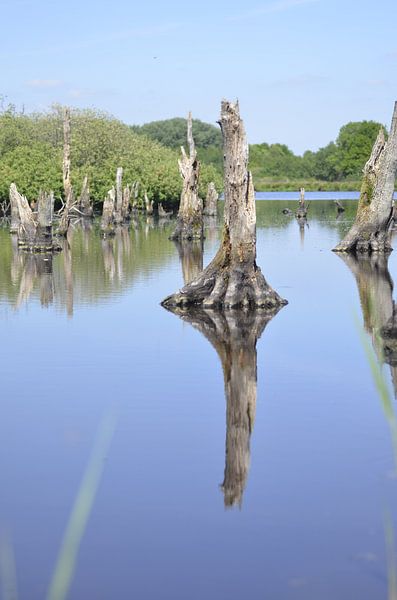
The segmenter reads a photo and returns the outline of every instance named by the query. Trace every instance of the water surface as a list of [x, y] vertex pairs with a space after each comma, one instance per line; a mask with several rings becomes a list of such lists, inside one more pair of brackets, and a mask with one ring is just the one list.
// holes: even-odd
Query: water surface
[[339, 600], [388, 598], [388, 578], [385, 533], [385, 513], [396, 523], [397, 484], [390, 422], [385, 418], [360, 336], [361, 326], [378, 356], [386, 349], [385, 375], [393, 391], [394, 338], [380, 335], [394, 314], [391, 279], [397, 278], [397, 253], [386, 263], [350, 264], [331, 252], [353, 220], [356, 204], [352, 199], [339, 219], [332, 199], [312, 203], [304, 226], [281, 212], [283, 206], [294, 208], [297, 201], [258, 202], [258, 261], [268, 281], [290, 303], [268, 322], [259, 317], [252, 321], [231, 314], [226, 320], [184, 320], [164, 310], [158, 303], [210, 260], [219, 245], [220, 224], [208, 220], [203, 259], [198, 248], [179, 248], [167, 239], [173, 224], [140, 217], [112, 240], [101, 240], [97, 226], [76, 226], [63, 251], [50, 262], [19, 255], [7, 230], [0, 230], [0, 314], [3, 340], [0, 351], [2, 389], [0, 431], [0, 527], [4, 577], [13, 580], [3, 555], [14, 554], [19, 599], [40, 600], [46, 597], [76, 496], [103, 424], [113, 419], [117, 424], [98, 466], [99, 484], [77, 554], [68, 598], [75, 600], [120, 598], [159, 599], [262, 599]]

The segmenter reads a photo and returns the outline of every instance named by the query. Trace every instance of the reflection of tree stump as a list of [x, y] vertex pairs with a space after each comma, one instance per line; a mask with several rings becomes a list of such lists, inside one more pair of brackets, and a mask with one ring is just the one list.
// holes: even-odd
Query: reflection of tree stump
[[380, 252], [391, 252], [390, 237], [390, 231], [393, 221], [393, 198], [395, 181], [397, 169], [397, 103], [396, 101], [393, 115], [389, 137], [386, 142], [383, 127], [380, 131], [372, 149], [371, 155], [365, 166], [356, 218], [354, 223], [345, 237], [333, 251], [339, 252], [361, 253]]
[[393, 282], [388, 269], [388, 256], [383, 254], [362, 255], [340, 254], [342, 259], [352, 272], [355, 277], [358, 289], [363, 316], [365, 330], [371, 335], [373, 345], [378, 358], [390, 365], [395, 391], [397, 395], [397, 311], [392, 297], [393, 287]]
[[40, 301], [41, 305], [46, 307], [53, 303], [54, 295], [53, 264], [52, 254], [29, 254], [21, 253], [21, 258], [23, 262], [23, 269], [19, 286], [19, 293], [16, 302], [17, 309], [24, 303], [28, 301], [37, 281], [39, 282], [40, 292]]
[[192, 325], [204, 335], [216, 350], [221, 361], [224, 375], [226, 402], [226, 450], [224, 480], [221, 487], [223, 491], [225, 506], [241, 505], [250, 465], [250, 438], [253, 428], [256, 409], [257, 379], [257, 358], [256, 343], [271, 317], [266, 311], [239, 311], [231, 310], [223, 312], [193, 308], [189, 310], [183, 310], [174, 306], [170, 310]]
[[199, 276], [203, 269], [203, 240], [188, 241], [184, 241], [175, 241], [181, 263], [184, 283], [187, 284]]
[[269, 311], [276, 310], [282, 305], [286, 303], [267, 283], [256, 263], [256, 218], [254, 192], [252, 177], [248, 170], [248, 147], [243, 124], [240, 118], [238, 104], [222, 101], [220, 122], [224, 141], [225, 173], [225, 186], [224, 230], [222, 244], [215, 257], [199, 277], [174, 294], [166, 298], [162, 303], [164, 307], [179, 306], [183, 307], [196, 306], [208, 308], [266, 307]]

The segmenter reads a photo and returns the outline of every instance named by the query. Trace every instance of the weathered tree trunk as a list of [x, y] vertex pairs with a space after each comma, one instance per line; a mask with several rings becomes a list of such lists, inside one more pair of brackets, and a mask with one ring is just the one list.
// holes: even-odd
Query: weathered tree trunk
[[146, 212], [149, 215], [153, 214], [153, 200], [150, 201], [146, 192], [145, 191], [144, 196]]
[[131, 191], [129, 186], [128, 185], [124, 188], [123, 193], [123, 195], [121, 212], [122, 222], [124, 223], [130, 220], [130, 209]]
[[172, 240], [184, 240], [203, 239], [203, 210], [202, 201], [198, 194], [198, 189], [200, 164], [197, 158], [197, 154], [192, 133], [192, 117], [190, 112], [187, 121], [187, 139], [189, 147], [189, 155], [186, 154], [185, 149], [181, 146], [182, 158], [178, 161], [180, 174], [182, 178], [183, 182], [176, 228], [170, 238]]
[[132, 210], [134, 211], [138, 210], [138, 206], [139, 188], [139, 181], [134, 181], [132, 184], [131, 188], [132, 206]]
[[70, 109], [65, 106], [63, 118], [63, 132], [64, 136], [63, 153], [63, 182], [65, 203], [58, 226], [57, 234], [63, 236], [67, 234], [70, 222], [70, 212], [74, 204], [74, 199], [71, 181], [71, 146], [70, 142], [71, 130], [71, 124]]
[[118, 167], [116, 174], [116, 193], [114, 213], [114, 221], [117, 225], [123, 222], [122, 214], [123, 200], [122, 178], [123, 172], [123, 167]]
[[53, 240], [52, 226], [54, 199], [52, 192], [50, 194], [40, 193], [38, 204], [38, 210], [37, 214], [33, 214], [32, 210], [26, 198], [17, 192], [16, 184], [11, 184], [10, 193], [18, 208], [19, 218], [20, 223], [18, 229], [18, 244], [21, 249], [31, 252], [49, 252], [56, 251], [60, 249], [59, 245]]
[[383, 128], [380, 130], [372, 150], [371, 155], [365, 166], [356, 218], [354, 223], [346, 236], [334, 250], [336, 252], [367, 253], [376, 252], [388, 252], [392, 250], [390, 243], [390, 231], [393, 220], [393, 202], [394, 188], [397, 169], [397, 101], [395, 104], [389, 136], [386, 143]]
[[183, 280], [185, 285], [197, 278], [203, 269], [203, 240], [196, 240], [192, 241], [176, 241], [174, 242], [177, 248], [182, 268]]
[[186, 307], [194, 305], [209, 308], [249, 308], [262, 307], [274, 312], [287, 303], [267, 283], [256, 262], [256, 217], [254, 193], [252, 177], [248, 170], [248, 146], [243, 125], [239, 115], [238, 103], [222, 101], [220, 122], [223, 136], [225, 169], [224, 191], [225, 199], [223, 240], [216, 256], [199, 277], [176, 293], [166, 298], [162, 304], [166, 307], [177, 306]]
[[363, 316], [365, 330], [370, 334], [374, 348], [379, 360], [385, 362], [390, 365], [392, 377], [397, 397], [397, 310], [392, 296], [393, 288], [393, 282], [388, 269], [388, 255], [383, 253], [363, 254], [353, 255], [346, 252], [339, 255], [354, 275], [358, 289]]
[[217, 351], [222, 364], [224, 379], [226, 402], [226, 446], [224, 480], [221, 488], [224, 494], [225, 507], [241, 506], [250, 466], [250, 439], [255, 419], [257, 387], [257, 356], [256, 343], [273, 314], [260, 309], [255, 311], [240, 311], [232, 310], [225, 312], [193, 308], [187, 311], [175, 306], [171, 310], [202, 333]]
[[9, 198], [10, 196], [11, 216], [10, 233], [17, 233], [19, 226], [20, 222], [18, 206], [18, 201], [16, 195], [18, 193], [15, 184], [10, 185], [10, 191]]
[[114, 211], [116, 196], [114, 187], [108, 193], [106, 198], [103, 203], [103, 209], [101, 223], [101, 230], [104, 237], [114, 236]]
[[218, 194], [216, 190], [215, 185], [212, 181], [208, 185], [207, 193], [205, 201], [203, 214], [206, 216], [216, 216], [217, 212]]
[[306, 218], [308, 207], [305, 202], [305, 189], [302, 187], [300, 190], [300, 197], [297, 211], [296, 211], [295, 215], [298, 220], [301, 219]]
[[83, 181], [81, 193], [78, 204], [79, 205], [79, 209], [81, 213], [84, 218], [91, 218], [93, 215], [93, 208], [92, 203], [90, 197], [90, 190], [88, 180], [88, 176], [85, 176]]

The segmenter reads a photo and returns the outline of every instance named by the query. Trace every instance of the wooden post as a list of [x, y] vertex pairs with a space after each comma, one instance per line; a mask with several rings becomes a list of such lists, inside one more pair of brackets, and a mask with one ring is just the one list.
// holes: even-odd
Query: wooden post
[[173, 240], [184, 240], [203, 239], [203, 210], [202, 201], [198, 194], [198, 184], [199, 180], [200, 164], [197, 157], [192, 131], [192, 116], [189, 111], [187, 122], [187, 138], [189, 149], [189, 155], [187, 155], [185, 149], [181, 147], [182, 158], [178, 161], [180, 174], [182, 178], [183, 182], [176, 228], [170, 238]]
[[212, 181], [208, 185], [207, 193], [204, 205], [204, 209], [203, 214], [206, 216], [216, 216], [217, 212], [218, 194], [216, 190], [215, 185]]
[[113, 187], [108, 193], [106, 198], [103, 203], [103, 209], [101, 223], [101, 230], [104, 237], [114, 236], [114, 209], [115, 205], [116, 193]]
[[382, 127], [372, 149], [371, 155], [364, 168], [362, 184], [355, 222], [343, 240], [334, 248], [334, 252], [366, 253], [377, 252], [388, 252], [392, 250], [390, 242], [390, 232], [393, 221], [393, 202], [394, 188], [397, 170], [397, 101], [394, 108], [389, 136], [387, 142]]
[[200, 306], [211, 308], [263, 308], [270, 312], [277, 312], [279, 308], [287, 303], [269, 286], [256, 263], [256, 217], [254, 191], [251, 175], [248, 171], [248, 148], [243, 123], [240, 118], [238, 103], [232, 103], [222, 100], [220, 123], [223, 135], [224, 151], [224, 191], [225, 199], [223, 240], [216, 256], [199, 277], [176, 293], [166, 298], [162, 303], [164, 307], [179, 307]]

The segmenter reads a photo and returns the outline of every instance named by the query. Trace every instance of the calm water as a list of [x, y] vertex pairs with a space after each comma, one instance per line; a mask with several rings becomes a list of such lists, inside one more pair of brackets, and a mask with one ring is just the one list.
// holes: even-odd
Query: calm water
[[[4, 588], [12, 591], [16, 578], [19, 599], [46, 599], [69, 524], [60, 570], [64, 580], [73, 575], [68, 597], [74, 600], [128, 598], [143, 600], [230, 599], [340, 600], [388, 598], [387, 537], [397, 525], [397, 483], [391, 431], [373, 382], [359, 330], [365, 325], [370, 347], [382, 348], [379, 332], [393, 313], [391, 278], [397, 278], [397, 251], [390, 256], [389, 264], [348, 264], [330, 251], [350, 225], [356, 206], [352, 200], [339, 220], [332, 200], [311, 203], [307, 226], [300, 228], [294, 218], [283, 216], [279, 201], [258, 202], [258, 262], [271, 285], [290, 302], [265, 326], [263, 322], [244, 323], [241, 337], [225, 325], [223, 339], [214, 327], [210, 333], [199, 323], [190, 324], [163, 309], [158, 303], [200, 267], [200, 251], [186, 253], [168, 240], [171, 224], [140, 220], [111, 241], [101, 241], [97, 229], [76, 227], [65, 249], [50, 263], [17, 254], [7, 230], [0, 230], [1, 406], [0, 433], [0, 571]], [[208, 222], [204, 264], [214, 255], [220, 235], [220, 224]], [[395, 367], [386, 364], [383, 369], [391, 390]], [[386, 343], [389, 362], [394, 363], [393, 338]], [[56, 590], [50, 598], [63, 598]]]

